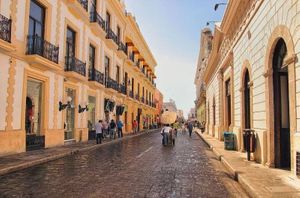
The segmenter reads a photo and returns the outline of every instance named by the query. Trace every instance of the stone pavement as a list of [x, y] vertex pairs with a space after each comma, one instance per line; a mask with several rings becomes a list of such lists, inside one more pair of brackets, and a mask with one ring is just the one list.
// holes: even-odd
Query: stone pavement
[[[16, 171], [21, 170], [26, 168], [44, 163], [64, 157], [70, 155], [80, 152], [95, 149], [101, 146], [119, 141], [123, 139], [129, 138], [140, 135], [145, 134], [145, 131], [142, 131], [136, 134], [130, 134], [125, 136], [121, 139], [117, 139], [110, 141], [108, 137], [102, 144], [95, 144], [95, 140], [92, 140], [85, 143], [81, 143], [71, 144], [50, 148], [38, 150], [30, 151], [18, 154], [9, 155], [0, 157], [0, 175], [2, 175]], [[149, 130], [146, 132], [152, 132], [156, 130]]]
[[300, 180], [291, 174], [290, 171], [278, 169], [270, 168], [264, 166], [260, 164], [256, 163], [252, 161], [247, 161], [246, 157], [246, 153], [240, 153], [242, 152], [224, 150], [224, 143], [206, 134], [202, 134], [199, 129], [195, 132], [197, 132], [200, 136], [209, 146], [223, 164], [227, 167], [231, 174], [241, 185], [247, 192], [251, 197], [300, 197]]
[[201, 139], [194, 133], [191, 138], [186, 134], [179, 134], [174, 147], [171, 146], [165, 147], [161, 145], [161, 136], [158, 132], [154, 132], [105, 145], [89, 151], [67, 156], [63, 158], [26, 169], [9, 174], [0, 176], [0, 193], [1, 197], [111, 197], [176, 197], [180, 198], [189, 197], [248, 197], [238, 183], [228, 176], [228, 173], [213, 153]]

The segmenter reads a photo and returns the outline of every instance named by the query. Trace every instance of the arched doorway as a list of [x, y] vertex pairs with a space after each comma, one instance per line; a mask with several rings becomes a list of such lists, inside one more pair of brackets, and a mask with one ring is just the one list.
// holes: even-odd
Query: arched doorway
[[277, 43], [275, 47], [272, 60], [273, 78], [273, 89], [274, 111], [274, 135], [275, 157], [275, 166], [281, 168], [285, 168], [290, 169], [291, 164], [290, 155], [290, 134], [289, 99], [288, 73], [288, 69], [283, 63], [285, 57], [287, 53], [287, 49], [284, 39], [280, 38]]
[[250, 101], [250, 78], [248, 69], [247, 69], [244, 76], [244, 91], [243, 89], [244, 99], [244, 129], [251, 129], [251, 118]]

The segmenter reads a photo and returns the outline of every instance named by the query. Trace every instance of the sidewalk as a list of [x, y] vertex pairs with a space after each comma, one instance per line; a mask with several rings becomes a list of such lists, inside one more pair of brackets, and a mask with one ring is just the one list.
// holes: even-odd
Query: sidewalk
[[224, 150], [224, 143], [206, 134], [202, 134], [199, 129], [196, 131], [199, 135], [208, 145], [218, 157], [223, 164], [230, 172], [232, 177], [236, 179], [247, 192], [251, 197], [300, 197], [300, 180], [293, 175], [288, 171], [279, 169], [269, 168], [257, 163], [251, 161], [247, 161], [246, 157], [246, 153], [240, 153], [242, 152]]
[[101, 144], [95, 144], [95, 140], [88, 141], [87, 143], [80, 143], [65, 145], [57, 147], [49, 148], [38, 150], [30, 151], [22, 153], [5, 156], [0, 157], [0, 176], [6, 174], [16, 171], [31, 167], [37, 165], [68, 156], [76, 153], [90, 150], [98, 148], [105, 145], [117, 142], [152, 132], [153, 132], [159, 129], [153, 129], [151, 130], [143, 131], [136, 134], [127, 135], [121, 139], [117, 139], [109, 141], [110, 140], [106, 140]]

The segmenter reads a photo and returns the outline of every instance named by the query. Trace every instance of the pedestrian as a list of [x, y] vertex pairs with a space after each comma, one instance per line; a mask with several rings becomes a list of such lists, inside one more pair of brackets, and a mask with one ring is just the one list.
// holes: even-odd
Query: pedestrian
[[105, 120], [102, 122], [103, 130], [103, 138], [106, 138], [108, 134], [108, 124]]
[[138, 130], [137, 126], [138, 128], [138, 124], [136, 120], [134, 120], [133, 123], [133, 132], [134, 134], [137, 133], [137, 128]]
[[172, 131], [172, 129], [169, 124], [167, 124], [162, 128], [161, 133], [162, 137], [163, 136], [162, 140], [162, 144], [165, 146], [169, 145], [168, 144], [170, 132]]
[[117, 122], [118, 135], [118, 139], [119, 138], [123, 137], [123, 131], [122, 133], [123, 124], [121, 120], [119, 119]]
[[115, 121], [112, 119], [109, 125], [110, 139], [115, 139], [115, 135], [116, 125]]
[[189, 136], [191, 137], [193, 129], [193, 125], [190, 121], [188, 124]]
[[98, 123], [95, 124], [96, 134], [96, 142], [97, 144], [101, 143], [100, 144], [102, 143], [103, 129], [102, 120], [99, 120]]

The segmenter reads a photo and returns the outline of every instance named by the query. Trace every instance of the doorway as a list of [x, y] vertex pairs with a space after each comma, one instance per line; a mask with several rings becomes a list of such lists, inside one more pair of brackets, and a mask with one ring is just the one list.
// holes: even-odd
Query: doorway
[[287, 53], [286, 45], [283, 39], [279, 39], [276, 45], [274, 52], [272, 61], [273, 73], [273, 86], [274, 94], [273, 92], [274, 108], [274, 136], [275, 156], [275, 167], [279, 168], [290, 169], [291, 165], [290, 152], [291, 151], [290, 146], [290, 133], [289, 100], [288, 72], [287, 66], [283, 65], [284, 59]]
[[25, 121], [26, 139], [26, 150], [33, 150], [37, 149], [44, 148], [45, 144], [45, 137], [41, 131], [42, 127], [42, 102], [43, 84], [42, 82], [35, 80], [31, 79], [27, 81], [27, 86], [26, 107]]
[[64, 128], [64, 139], [65, 141], [74, 140], [75, 122], [75, 107], [74, 102], [76, 94], [76, 91], [73, 89], [67, 88], [66, 91], [66, 95], [69, 99], [70, 97], [70, 103], [71, 103], [69, 107], [67, 108], [66, 109], [66, 116]]

